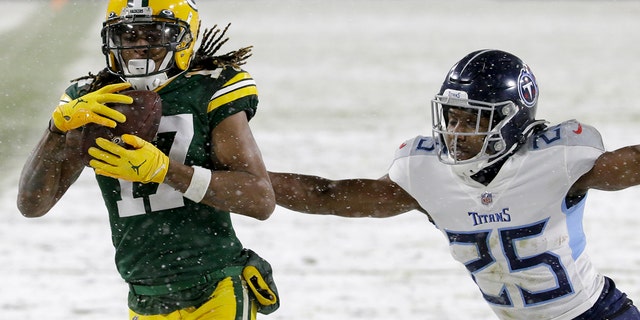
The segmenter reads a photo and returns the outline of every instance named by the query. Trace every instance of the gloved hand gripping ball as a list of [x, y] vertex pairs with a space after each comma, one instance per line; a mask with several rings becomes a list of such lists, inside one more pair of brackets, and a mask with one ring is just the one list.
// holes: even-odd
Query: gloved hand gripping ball
[[90, 123], [94, 123], [112, 128], [116, 126], [116, 122], [123, 122], [127, 119], [123, 114], [106, 106], [105, 103], [111, 103], [132, 104], [133, 98], [124, 95], [114, 93], [131, 87], [130, 83], [119, 83], [117, 84], [109, 85], [64, 104], [58, 106], [52, 114], [52, 120], [57, 129], [63, 132], [75, 129]]
[[161, 183], [164, 181], [169, 165], [169, 158], [152, 144], [134, 135], [124, 134], [122, 137], [123, 142], [133, 147], [133, 149], [128, 149], [103, 138], [98, 138], [96, 142], [99, 148], [92, 147], [87, 151], [93, 159], [90, 161], [89, 165], [94, 168], [97, 174], [130, 181], [146, 183], [150, 182]]

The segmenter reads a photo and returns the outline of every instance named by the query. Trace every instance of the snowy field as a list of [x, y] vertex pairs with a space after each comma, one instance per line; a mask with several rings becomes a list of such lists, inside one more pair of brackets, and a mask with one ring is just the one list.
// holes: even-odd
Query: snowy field
[[[554, 123], [573, 117], [598, 127], [608, 150], [639, 142], [640, 104], [636, 95], [640, 69], [640, 1], [380, 1], [372, 0], [248, 1], [199, 1], [204, 26], [232, 24], [227, 50], [253, 44], [254, 54], [245, 67], [256, 78], [260, 92], [259, 113], [251, 123], [267, 164], [272, 171], [293, 171], [335, 178], [358, 177], [377, 178], [385, 173], [396, 147], [407, 138], [430, 132], [429, 103], [451, 65], [470, 51], [483, 48], [498, 48], [517, 54], [532, 66], [542, 91], [537, 115]], [[59, 96], [69, 80], [103, 67], [99, 33], [106, 1], [71, 0], [62, 10], [54, 10], [48, 1], [11, 1], [0, 4], [5, 14], [0, 21], [1, 92], [0, 167], [4, 176], [0, 205], [0, 319], [86, 319], [99, 320], [126, 319], [126, 286], [115, 271], [107, 215], [89, 169], [47, 216], [37, 219], [22, 218], [15, 206], [16, 184], [20, 167], [42, 131]], [[464, 269], [449, 257], [446, 240], [418, 211], [384, 220], [310, 216], [278, 208], [269, 220], [261, 222], [238, 216], [234, 218], [236, 229], [245, 246], [255, 250], [272, 263], [282, 300], [280, 311], [260, 319], [284, 320], [495, 319]], [[640, 216], [636, 207], [640, 190], [634, 188], [616, 193], [590, 192], [585, 221], [589, 253], [601, 272], [615, 279], [619, 287], [640, 303]]]

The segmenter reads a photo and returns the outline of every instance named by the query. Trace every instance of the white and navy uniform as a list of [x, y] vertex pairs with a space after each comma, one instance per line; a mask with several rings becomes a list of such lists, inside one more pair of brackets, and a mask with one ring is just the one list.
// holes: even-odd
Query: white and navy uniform
[[433, 138], [419, 136], [404, 143], [397, 152], [389, 171], [390, 178], [415, 198], [431, 217], [435, 225], [449, 241], [452, 257], [465, 265], [486, 300], [500, 319], [572, 319], [592, 307], [603, 289], [604, 277], [596, 271], [584, 250], [586, 242], [582, 224], [585, 198], [568, 209], [565, 200], [568, 191], [579, 178], [593, 167], [595, 161], [604, 151], [600, 134], [591, 127], [572, 120], [546, 129], [532, 137], [513, 155], [509, 157], [493, 180], [486, 186], [452, 170], [452, 166], [441, 163], [438, 159]]

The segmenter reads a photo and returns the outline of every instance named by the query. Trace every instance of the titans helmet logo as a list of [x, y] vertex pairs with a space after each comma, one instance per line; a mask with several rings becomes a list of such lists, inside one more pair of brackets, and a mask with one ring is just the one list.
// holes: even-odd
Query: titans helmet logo
[[535, 78], [528, 67], [526, 65], [521, 71], [518, 80], [518, 90], [520, 99], [522, 100], [527, 107], [531, 107], [535, 105], [537, 101], [538, 95], [538, 87]]

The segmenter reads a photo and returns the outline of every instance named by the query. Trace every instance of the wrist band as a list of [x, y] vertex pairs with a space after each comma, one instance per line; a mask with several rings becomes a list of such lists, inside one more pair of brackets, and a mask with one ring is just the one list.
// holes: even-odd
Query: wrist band
[[197, 203], [201, 201], [204, 197], [209, 187], [211, 179], [211, 171], [205, 168], [197, 166], [193, 166], [193, 173], [190, 184], [183, 194], [184, 197], [189, 199]]

